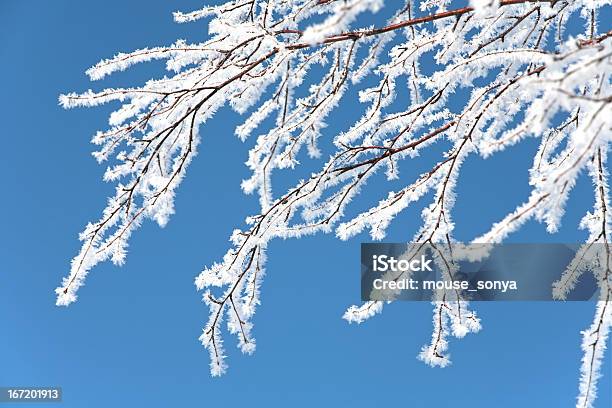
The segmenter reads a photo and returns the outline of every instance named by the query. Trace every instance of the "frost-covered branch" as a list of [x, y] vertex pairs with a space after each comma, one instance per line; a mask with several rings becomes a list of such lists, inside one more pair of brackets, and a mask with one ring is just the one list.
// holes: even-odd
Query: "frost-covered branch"
[[[530, 172], [531, 196], [474, 242], [499, 243], [529, 219], [541, 220], [552, 233], [559, 228], [569, 196], [581, 171], [588, 171], [595, 184], [595, 208], [581, 222], [591, 235], [553, 291], [561, 299], [572, 289], [581, 273], [609, 261], [608, 240], [609, 216], [606, 159], [611, 137], [612, 94], [611, 89], [612, 26], [599, 14], [609, 12], [610, 1], [520, 0], [473, 1], [469, 7], [454, 8], [449, 0], [408, 1], [390, 13], [381, 0], [238, 0], [188, 13], [174, 13], [178, 23], [208, 19], [210, 39], [197, 45], [181, 41], [167, 47], [147, 48], [102, 61], [86, 72], [95, 81], [139, 63], [163, 58], [171, 75], [134, 88], [117, 88], [60, 96], [64, 107], [91, 106], [118, 101], [121, 105], [109, 118], [110, 129], [97, 133], [92, 142], [100, 146], [96, 159], [111, 162], [104, 178], [118, 185], [100, 219], [88, 225], [80, 236], [84, 246], [72, 262], [71, 271], [57, 290], [59, 305], [71, 304], [88, 271], [104, 260], [123, 263], [129, 237], [146, 217], [163, 226], [173, 212], [173, 197], [206, 131], [206, 122], [225, 104], [245, 117], [234, 133], [250, 147], [247, 163], [252, 175], [241, 184], [245, 193], [257, 193], [262, 211], [247, 218], [247, 225], [233, 232], [231, 247], [221, 261], [203, 270], [195, 281], [212, 313], [200, 339], [210, 352], [212, 373], [217, 376], [225, 371], [222, 325], [238, 337], [239, 348], [248, 354], [255, 350], [251, 319], [259, 302], [267, 245], [274, 238], [296, 238], [321, 232], [348, 239], [367, 230], [373, 239], [383, 239], [392, 220], [412, 203], [431, 198], [412, 241], [436, 247], [438, 263], [450, 274], [455, 266], [449, 247], [454, 241], [453, 207], [463, 163], [477, 156], [490, 157], [530, 137], [541, 141]], [[466, 302], [438, 296], [434, 300], [434, 330], [431, 343], [423, 348], [419, 358], [432, 365], [448, 365], [447, 338], [480, 330], [480, 321]], [[594, 325], [586, 335], [580, 405], [589, 407], [594, 397], [598, 367], [610, 322], [608, 273], [598, 277], [602, 295]], [[356, 88], [364, 110], [337, 135], [323, 132], [330, 115], [347, 99]], [[430, 152], [434, 146], [445, 150], [420, 176], [400, 176], [400, 168], [414, 157]], [[310, 178], [298, 180], [287, 191], [274, 191], [275, 175], [315, 163]], [[401, 180], [401, 186], [382, 197], [362, 194], [370, 178], [382, 172], [388, 180]], [[350, 322], [361, 322], [383, 310], [380, 301], [350, 307], [343, 317]], [[378, 27], [360, 25], [363, 14], [383, 11], [392, 17]], [[357, 197], [371, 204], [367, 211], [353, 215], [349, 205]], [[334, 147], [320, 151], [318, 140], [327, 137]], [[579, 34], [568, 35], [567, 27], [583, 27]], [[400, 103], [397, 95], [408, 95], [408, 104]]]

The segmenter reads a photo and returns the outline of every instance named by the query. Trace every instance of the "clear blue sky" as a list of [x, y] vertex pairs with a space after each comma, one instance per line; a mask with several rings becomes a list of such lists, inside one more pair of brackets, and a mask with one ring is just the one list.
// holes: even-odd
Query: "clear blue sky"
[[[206, 129], [199, 153], [178, 193], [176, 213], [164, 231], [149, 221], [133, 236], [126, 266], [101, 265], [91, 273], [77, 303], [69, 308], [55, 308], [53, 290], [68, 271], [69, 261], [79, 248], [77, 235], [87, 221], [97, 218], [112, 187], [101, 182], [103, 170], [91, 156], [90, 136], [105, 125], [109, 108], [63, 111], [56, 104], [60, 92], [139, 82], [158, 70], [159, 63], [122, 73], [101, 84], [89, 84], [83, 71], [103, 57], [149, 45], [168, 44], [177, 38], [204, 39], [203, 24], [174, 25], [170, 12], [198, 8], [200, 1], [0, 1], [1, 152], [0, 249], [0, 386], [55, 385], [64, 387], [64, 407], [105, 407], [310, 406], [511, 407], [573, 407], [579, 375], [581, 331], [592, 322], [593, 303], [488, 303], [475, 306], [483, 321], [482, 333], [451, 341], [452, 366], [435, 370], [415, 360], [421, 346], [431, 339], [431, 306], [426, 303], [399, 303], [357, 328], [340, 319], [345, 307], [359, 301], [359, 242], [369, 240], [365, 234], [342, 244], [329, 235], [272, 243], [269, 252], [268, 275], [263, 284], [263, 304], [255, 316], [256, 353], [249, 358], [236, 350], [234, 338], [226, 337], [230, 368], [226, 376], [213, 379], [208, 374], [209, 355], [197, 340], [208, 312], [192, 282], [202, 267], [220, 258], [227, 248], [230, 232], [258, 207], [255, 197], [244, 198], [238, 186], [248, 173], [243, 165], [248, 148], [232, 135], [237, 115], [224, 109]], [[535, 144], [529, 141], [494, 160], [478, 160], [465, 166], [456, 212], [458, 239], [470, 239], [527, 196], [527, 170]], [[576, 189], [562, 232], [548, 237], [541, 225], [533, 223], [511, 238], [516, 242], [577, 242], [585, 237], [575, 229], [581, 216], [591, 205], [591, 185], [585, 178]], [[404, 213], [390, 231], [389, 241], [409, 240], [418, 224], [419, 206]], [[599, 407], [611, 407], [612, 372], [608, 353], [600, 386]], [[330, 133], [341, 128], [336, 119]]]

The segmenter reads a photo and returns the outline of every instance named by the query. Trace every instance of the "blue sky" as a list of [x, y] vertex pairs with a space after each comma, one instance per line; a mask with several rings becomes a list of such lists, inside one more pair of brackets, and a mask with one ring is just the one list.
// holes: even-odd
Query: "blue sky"
[[[202, 267], [220, 258], [227, 248], [230, 232], [258, 208], [256, 197], [244, 197], [238, 185], [248, 174], [244, 164], [248, 148], [232, 134], [237, 115], [224, 109], [206, 128], [200, 151], [179, 191], [176, 204], [177, 213], [164, 230], [147, 221], [132, 240], [126, 265], [120, 268], [105, 263], [91, 273], [77, 303], [68, 308], [55, 308], [53, 290], [68, 271], [69, 261], [79, 248], [77, 233], [100, 213], [113, 186], [101, 182], [103, 170], [91, 156], [90, 136], [105, 125], [109, 107], [64, 112], [56, 103], [60, 92], [141, 82], [159, 70], [160, 64], [137, 67], [100, 84], [89, 84], [83, 71], [103, 57], [145, 46], [172, 43], [177, 37], [199, 41], [206, 35], [203, 24], [178, 25], [172, 22], [171, 11], [197, 9], [199, 1], [26, 2], [3, 0], [0, 4], [0, 73], [3, 83], [0, 173], [3, 179], [0, 206], [0, 316], [0, 386], [53, 385], [64, 387], [64, 407], [199, 407], [223, 404], [230, 406], [333, 406], [490, 407], [517, 407], [572, 406], [577, 393], [581, 331], [592, 322], [593, 303], [491, 303], [475, 305], [484, 323], [482, 333], [451, 341], [452, 366], [434, 370], [415, 360], [421, 346], [430, 340], [432, 307], [426, 303], [398, 303], [359, 327], [347, 324], [340, 317], [347, 306], [359, 301], [359, 242], [370, 241], [365, 234], [345, 243], [326, 235], [271, 243], [261, 306], [254, 319], [258, 348], [253, 357], [241, 356], [232, 337], [225, 337], [230, 367], [227, 376], [212, 379], [208, 373], [209, 355], [197, 340], [208, 313], [192, 281]], [[458, 239], [470, 239], [527, 197], [527, 169], [536, 144], [529, 141], [494, 160], [478, 160], [465, 164], [455, 213]], [[511, 237], [515, 242], [577, 242], [586, 237], [575, 229], [581, 216], [591, 205], [591, 184], [584, 178], [571, 199], [563, 230], [551, 237], [542, 226], [534, 223]], [[406, 241], [418, 226], [419, 205], [403, 214], [391, 228], [388, 241]], [[609, 352], [600, 384], [599, 407], [612, 406], [612, 376]], [[329, 127], [329, 132], [342, 129], [339, 120]]]

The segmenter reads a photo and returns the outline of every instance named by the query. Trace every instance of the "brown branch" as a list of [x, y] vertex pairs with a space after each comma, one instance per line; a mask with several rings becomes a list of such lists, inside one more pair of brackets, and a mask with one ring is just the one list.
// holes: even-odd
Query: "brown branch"
[[[353, 40], [365, 37], [369, 37], [382, 34], [403, 28], [451, 17], [458, 17], [474, 11], [473, 7], [464, 7], [457, 9], [451, 10], [416, 18], [409, 19], [382, 27], [368, 30], [360, 30], [347, 32], [336, 35], [330, 36], [323, 40], [320, 44], [328, 44], [352, 39]], [[502, 0], [499, 6], [506, 6], [527, 3], [550, 3], [553, 7], [558, 0]], [[298, 43], [285, 47], [289, 50], [306, 48], [317, 44], [302, 43]], [[330, 1], [323, 0], [323, 4]]]

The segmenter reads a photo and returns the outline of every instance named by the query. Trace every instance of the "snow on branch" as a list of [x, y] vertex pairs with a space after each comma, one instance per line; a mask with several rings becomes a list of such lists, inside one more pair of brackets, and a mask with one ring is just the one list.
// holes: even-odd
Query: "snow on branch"
[[[176, 22], [208, 21], [210, 39], [195, 45], [180, 40], [170, 46], [146, 48], [101, 61], [86, 72], [93, 81], [136, 64], [162, 58], [170, 76], [151, 80], [136, 88], [116, 88], [61, 95], [60, 104], [67, 108], [119, 102], [120, 106], [109, 118], [110, 128], [97, 133], [91, 141], [99, 147], [94, 157], [110, 163], [104, 179], [117, 185], [101, 217], [81, 232], [82, 248], [72, 262], [71, 271], [57, 290], [59, 306], [72, 303], [88, 272], [103, 260], [123, 264], [130, 236], [147, 217], [164, 226], [172, 213], [175, 193], [197, 151], [207, 121], [226, 104], [245, 118], [234, 133], [250, 147], [247, 163], [251, 176], [242, 182], [243, 192], [258, 194], [261, 210], [231, 236], [232, 246], [220, 261], [204, 269], [195, 281], [211, 314], [200, 339], [210, 353], [213, 376], [224, 373], [223, 325], [236, 336], [240, 350], [251, 354], [255, 348], [251, 319], [259, 302], [267, 245], [273, 238], [296, 238], [321, 232], [348, 239], [367, 230], [373, 239], [383, 239], [393, 219], [414, 202], [429, 200], [413, 240], [439, 247], [439, 260], [452, 269], [452, 255], [445, 250], [454, 239], [453, 207], [463, 163], [475, 157], [490, 157], [530, 137], [541, 143], [530, 170], [531, 193], [526, 199], [517, 197], [516, 209], [473, 241], [497, 244], [531, 218], [543, 222], [551, 233], [559, 229], [569, 196], [581, 172], [588, 172], [594, 184], [595, 206], [581, 221], [590, 236], [571, 266], [554, 286], [555, 297], [564, 298], [582, 273], [610, 262], [608, 249], [610, 221], [607, 157], [611, 139], [612, 92], [611, 88], [612, 28], [599, 12], [610, 6], [610, 0], [510, 0], [470, 1], [470, 6], [454, 8], [450, 0], [431, 0], [384, 6], [382, 0], [266, 0], [237, 0], [187, 13], [174, 13]], [[430, 365], [448, 365], [448, 335], [460, 337], [480, 329], [480, 320], [467, 304], [456, 299], [435, 298], [432, 341], [418, 357]], [[602, 295], [593, 326], [586, 332], [579, 407], [592, 406], [600, 361], [610, 324], [610, 274], [597, 275]], [[341, 107], [355, 89], [364, 112], [353, 115], [342, 133], [323, 132], [333, 112]], [[400, 177], [402, 166], [433, 147], [445, 149], [421, 175]], [[297, 181], [286, 191], [275, 191], [273, 184], [277, 170], [290, 170], [309, 165], [310, 178]], [[363, 192], [370, 177], [383, 172], [388, 180], [401, 180], [401, 186], [379, 198]], [[357, 324], [382, 311], [382, 302], [372, 302], [348, 308], [343, 318]], [[363, 26], [364, 14], [385, 12], [389, 20], [377, 26]], [[356, 196], [371, 206], [356, 216], [347, 210]], [[566, 30], [569, 24], [583, 29], [570, 37]], [[321, 149], [319, 139], [330, 138], [329, 148]], [[398, 95], [407, 95], [409, 103], [398, 104]]]

